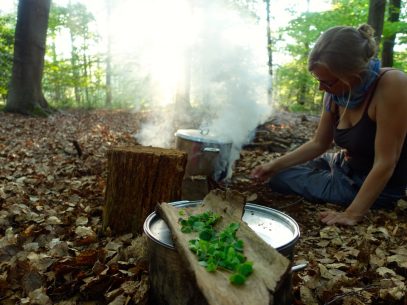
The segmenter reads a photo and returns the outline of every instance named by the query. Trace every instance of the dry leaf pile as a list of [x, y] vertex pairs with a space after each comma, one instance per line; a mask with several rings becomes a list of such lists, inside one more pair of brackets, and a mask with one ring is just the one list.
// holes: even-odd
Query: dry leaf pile
[[93, 304], [145, 304], [147, 300], [148, 284], [148, 264], [145, 257], [145, 241], [141, 238], [135, 239], [130, 235], [113, 238], [100, 235], [104, 188], [106, 179], [105, 153], [109, 146], [134, 142], [131, 131], [136, 129], [141, 118], [127, 112], [70, 112], [58, 114], [48, 118], [32, 118], [0, 113], [0, 205], [0, 304], [75, 304], [79, 301], [93, 300]]
[[[106, 178], [106, 152], [109, 147], [121, 144], [135, 144], [134, 135], [146, 115], [119, 111], [62, 111], [49, 118], [30, 118], [0, 112], [0, 304], [118, 304], [148, 304], [148, 267], [145, 238], [126, 235], [117, 237], [107, 236], [100, 231]], [[295, 263], [307, 262], [309, 266], [293, 275], [295, 304], [383, 304], [406, 305], [407, 249], [407, 202], [401, 200], [395, 212], [371, 211], [363, 223], [350, 228], [322, 225], [318, 219], [318, 212], [327, 206], [310, 204], [295, 196], [285, 197], [270, 193], [262, 186], [256, 185], [246, 177], [253, 166], [270, 159], [283, 152], [266, 152], [261, 144], [242, 151], [231, 186], [249, 195], [250, 201], [280, 209], [295, 218], [300, 226], [302, 235], [295, 249]], [[257, 143], [281, 139], [287, 150], [302, 143], [311, 136], [317, 121], [298, 116], [292, 117], [286, 114], [263, 125]]]

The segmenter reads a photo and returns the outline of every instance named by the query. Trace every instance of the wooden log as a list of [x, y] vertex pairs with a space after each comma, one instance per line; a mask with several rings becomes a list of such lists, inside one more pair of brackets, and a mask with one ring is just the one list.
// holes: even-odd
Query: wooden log
[[167, 248], [153, 241], [149, 240], [148, 246], [149, 266], [149, 277], [150, 287], [149, 296], [150, 304], [159, 305], [208, 305], [205, 298], [197, 286], [196, 281], [192, 280], [193, 276], [190, 271], [185, 268], [185, 265], [180, 257], [179, 253], [175, 250]]
[[[189, 275], [188, 279], [184, 279], [185, 283], [177, 287], [172, 286], [174, 296], [181, 300], [179, 291], [184, 290], [189, 297], [194, 296], [190, 289], [199, 288], [198, 294], [203, 295], [204, 299], [200, 298], [199, 303], [174, 302], [167, 298], [166, 304], [186, 305], [190, 304], [209, 305], [250, 305], [254, 304], [261, 305], [280, 305], [291, 304], [290, 293], [281, 291], [291, 289], [290, 268], [290, 261], [269, 245], [262, 239], [246, 224], [241, 220], [245, 199], [234, 192], [226, 192], [212, 191], [205, 198], [201, 206], [190, 208], [183, 208], [185, 215], [199, 214], [210, 211], [220, 214], [223, 218], [217, 225], [218, 231], [224, 228], [229, 224], [238, 222], [240, 226], [236, 236], [244, 241], [244, 253], [248, 260], [254, 262], [254, 271], [243, 286], [236, 286], [231, 284], [228, 278], [230, 274], [224, 271], [208, 272], [200, 265], [194, 253], [191, 252], [188, 246], [188, 241], [196, 237], [196, 233], [182, 233], [179, 222], [179, 209], [169, 204], [163, 203], [157, 206], [157, 210], [170, 228], [175, 246], [184, 265], [178, 264], [178, 267], [188, 270]], [[186, 275], [185, 270], [173, 271], [174, 276], [179, 273]], [[185, 291], [187, 287], [192, 288]]]
[[109, 150], [107, 154], [108, 162], [108, 174], [103, 215], [103, 230], [105, 231], [109, 227], [113, 234], [122, 234], [126, 233], [141, 234], [145, 219], [154, 209], [157, 203], [174, 201], [181, 199], [181, 188], [187, 160], [187, 153], [178, 150], [140, 146], [134, 146], [130, 147], [119, 147]]
[[209, 191], [209, 187], [208, 178], [207, 176], [190, 176], [188, 177], [184, 177], [182, 185], [182, 200], [191, 200], [189, 201], [197, 200], [201, 200], [207, 195]]

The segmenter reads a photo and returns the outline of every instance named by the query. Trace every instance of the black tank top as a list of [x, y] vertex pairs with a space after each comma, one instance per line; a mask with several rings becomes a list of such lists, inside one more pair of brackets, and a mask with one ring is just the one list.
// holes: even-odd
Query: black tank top
[[[368, 92], [366, 97], [367, 101], [362, 117], [355, 125], [349, 128], [339, 129], [337, 127], [339, 120], [339, 114], [338, 107], [336, 105], [336, 124], [334, 132], [334, 140], [337, 145], [345, 149], [348, 157], [347, 159], [350, 167], [355, 173], [367, 175], [373, 166], [375, 151], [376, 122], [371, 119], [368, 114], [368, 109], [378, 84], [381, 78], [389, 69], [382, 72], [377, 79]], [[405, 188], [407, 187], [407, 142], [405, 138], [400, 156], [400, 157], [393, 174], [387, 185], [388, 187]]]

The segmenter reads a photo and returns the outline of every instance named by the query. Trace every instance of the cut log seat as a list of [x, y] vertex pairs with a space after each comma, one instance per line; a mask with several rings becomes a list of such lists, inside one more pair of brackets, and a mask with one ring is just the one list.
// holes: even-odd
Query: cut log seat
[[145, 219], [154, 209], [157, 203], [165, 201], [173, 201], [181, 199], [181, 188], [187, 160], [187, 154], [179, 150], [143, 146], [122, 147], [117, 147], [109, 150], [107, 154], [108, 162], [108, 174], [103, 215], [103, 230], [109, 229], [115, 234], [133, 233], [136, 235], [142, 233], [143, 224]]

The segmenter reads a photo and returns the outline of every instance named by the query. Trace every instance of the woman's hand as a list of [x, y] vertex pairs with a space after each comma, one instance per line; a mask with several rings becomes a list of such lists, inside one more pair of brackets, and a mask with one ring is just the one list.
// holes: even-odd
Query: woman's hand
[[331, 210], [327, 210], [320, 213], [320, 217], [322, 222], [327, 224], [328, 225], [338, 224], [351, 226], [356, 224], [361, 220], [362, 220], [364, 215], [351, 213], [344, 211], [340, 212]]
[[263, 182], [267, 180], [269, 178], [277, 172], [274, 169], [273, 162], [269, 162], [258, 166], [254, 168], [251, 172], [250, 177], [259, 182]]

